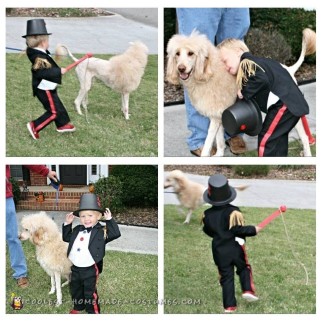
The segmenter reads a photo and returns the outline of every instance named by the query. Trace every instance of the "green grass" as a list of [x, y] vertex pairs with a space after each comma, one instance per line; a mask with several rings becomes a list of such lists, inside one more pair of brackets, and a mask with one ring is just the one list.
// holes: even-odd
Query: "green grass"
[[[238, 313], [308, 313], [312, 314], [316, 312], [316, 216], [314, 211], [306, 210], [288, 209], [284, 216], [292, 247], [308, 271], [309, 282], [306, 286], [306, 275], [302, 267], [293, 255], [285, 233], [282, 218], [278, 217], [257, 236], [247, 239], [247, 253], [249, 261], [252, 266], [256, 291], [260, 299], [257, 303], [247, 303], [241, 299], [241, 292], [238, 277], [235, 278], [236, 294], [238, 305]], [[179, 214], [175, 206], [166, 205], [165, 210], [165, 220], [164, 263], [165, 271], [164, 290], [165, 298], [173, 302], [165, 306], [164, 313], [223, 313], [221, 290], [218, 281], [218, 272], [212, 258], [211, 245], [211, 239], [202, 230], [200, 224], [200, 217], [204, 209], [200, 209], [195, 215], [189, 225], [183, 225], [183, 216]], [[257, 208], [242, 208], [247, 224], [257, 224], [277, 209]]]
[[[145, 255], [112, 251], [108, 251], [104, 259], [104, 267], [98, 281], [98, 292], [101, 303], [101, 313], [126, 314], [145, 314], [147, 313], [156, 314], [158, 310], [157, 305], [158, 289], [157, 285], [158, 281], [157, 256], [151, 255]], [[50, 285], [50, 278], [39, 265], [36, 259], [34, 246], [28, 242], [24, 242], [23, 246], [27, 260], [28, 272], [30, 287], [23, 289], [17, 287], [15, 280], [11, 277], [12, 273], [7, 255], [6, 280], [6, 312], [16, 314], [29, 314], [33, 313], [50, 314], [62, 314], [69, 313], [72, 307], [72, 304], [68, 286], [62, 288], [63, 298], [63, 303], [60, 307], [55, 307], [56, 294], [49, 295]], [[24, 307], [20, 311], [16, 311], [11, 308], [11, 296], [12, 292], [21, 297], [24, 303]]]
[[[295, 140], [290, 142], [289, 141], [288, 156], [289, 157], [300, 157], [303, 150], [303, 147], [300, 140]], [[237, 156], [244, 157], [256, 157], [258, 156], [258, 152], [257, 149], [252, 151], [247, 151], [247, 152], [239, 155]], [[311, 146], [311, 152], [313, 157], [317, 156], [316, 155], [316, 144], [312, 145]], [[316, 137], [315, 135], [312, 136]]]
[[[75, 71], [71, 71], [63, 76], [63, 84], [58, 90], [59, 96], [63, 102], [76, 129], [75, 133], [56, 133], [54, 122], [40, 132], [40, 139], [36, 141], [31, 138], [26, 126], [27, 122], [37, 118], [45, 111], [38, 99], [32, 97], [30, 63], [26, 55], [6, 54], [6, 134], [6, 153], [7, 157], [36, 156], [53, 156], [57, 157], [70, 156], [138, 156], [153, 157], [157, 156], [158, 142], [157, 61], [157, 55], [150, 55], [144, 76], [138, 89], [130, 95], [130, 120], [125, 120], [121, 108], [121, 96], [104, 85], [96, 79], [89, 94], [88, 115], [89, 123], [86, 122], [85, 116], [78, 115], [74, 108], [74, 101], [78, 94], [79, 84]], [[60, 66], [66, 66], [72, 62], [67, 59], [60, 63]], [[98, 58], [108, 59], [110, 55], [94, 55]]]

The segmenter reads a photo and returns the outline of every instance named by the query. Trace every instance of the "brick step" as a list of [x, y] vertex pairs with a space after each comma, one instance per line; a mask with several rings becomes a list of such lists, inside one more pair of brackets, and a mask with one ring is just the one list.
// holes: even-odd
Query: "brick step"
[[48, 211], [73, 211], [77, 209], [79, 205], [79, 198], [80, 197], [71, 199], [65, 198], [61, 198], [59, 197], [58, 203], [56, 206], [56, 199], [54, 198], [46, 198], [45, 201], [41, 202], [36, 202], [35, 198], [33, 195], [32, 198], [28, 198], [27, 200], [20, 200], [17, 206], [17, 210], [27, 210]]
[[[75, 199], [79, 200], [81, 195], [85, 192], [79, 191], [76, 192], [72, 191], [60, 191], [59, 194], [59, 199]], [[56, 199], [56, 191], [46, 191], [44, 192], [46, 200], [47, 199]], [[22, 196], [27, 199], [35, 199], [35, 191], [30, 191], [22, 193]]]

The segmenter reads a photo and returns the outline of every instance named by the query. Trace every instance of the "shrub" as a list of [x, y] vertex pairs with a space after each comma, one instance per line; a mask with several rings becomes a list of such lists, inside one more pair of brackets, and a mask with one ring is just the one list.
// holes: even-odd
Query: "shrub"
[[165, 8], [164, 11], [164, 51], [166, 51], [168, 41], [176, 32], [176, 9], [174, 8]]
[[255, 28], [251, 28], [247, 34], [245, 38], [245, 42], [249, 48], [251, 53], [256, 56], [270, 58], [278, 61], [284, 64], [292, 59], [292, 48], [287, 43], [283, 35], [275, 30], [271, 31], [263, 30]]
[[270, 166], [268, 165], [238, 165], [233, 167], [235, 173], [241, 176], [250, 177], [255, 176], [253, 175], [265, 176], [269, 173], [270, 169]]
[[21, 199], [21, 191], [19, 186], [18, 181], [15, 180], [15, 179], [11, 177], [9, 180], [11, 182], [12, 186], [13, 199], [14, 199], [15, 206], [17, 206], [17, 205]]
[[103, 177], [98, 180], [94, 185], [95, 189], [95, 193], [99, 196], [101, 202], [101, 206], [103, 209], [110, 208], [112, 212], [117, 212], [123, 209], [124, 207], [122, 200], [122, 182], [116, 177], [111, 175], [108, 177]]
[[122, 201], [124, 205], [129, 206], [140, 206], [153, 207], [157, 206], [158, 200], [158, 171], [156, 166], [148, 165], [114, 165], [111, 170], [111, 174], [119, 179], [122, 183], [123, 188], [122, 191]]

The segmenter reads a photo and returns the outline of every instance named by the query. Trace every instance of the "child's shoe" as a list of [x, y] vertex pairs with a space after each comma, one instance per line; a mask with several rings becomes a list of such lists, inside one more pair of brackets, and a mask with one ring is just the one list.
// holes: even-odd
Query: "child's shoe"
[[235, 306], [233, 307], [228, 307], [224, 309], [224, 312], [227, 313], [232, 313], [236, 311], [237, 309], [237, 307]]
[[61, 133], [66, 132], [73, 132], [77, 129], [70, 123], [66, 124], [65, 125], [58, 128], [57, 127], [57, 131]]
[[244, 292], [243, 291], [242, 298], [249, 302], [253, 302], [258, 300], [259, 298], [256, 296], [255, 295], [253, 292], [246, 292], [248, 291]]
[[78, 314], [81, 312], [79, 311], [78, 311], [74, 309], [73, 309], [68, 313], [71, 314]]
[[38, 140], [39, 138], [39, 133], [36, 131], [34, 126], [34, 122], [30, 121], [32, 122], [27, 123], [27, 127], [31, 135], [34, 140]]

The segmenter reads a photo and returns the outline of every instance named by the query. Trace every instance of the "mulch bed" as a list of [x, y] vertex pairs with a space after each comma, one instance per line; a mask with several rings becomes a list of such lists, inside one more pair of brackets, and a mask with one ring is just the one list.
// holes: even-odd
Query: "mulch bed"
[[[252, 175], [250, 179], [259, 179], [282, 180], [303, 180], [316, 181], [316, 167], [313, 165], [308, 165], [306, 166], [292, 166], [288, 167], [280, 166], [271, 166], [270, 170], [268, 174], [264, 176], [258, 175]], [[228, 178], [239, 179], [243, 179], [247, 178], [247, 177], [236, 174], [233, 166], [204, 165], [165, 165], [164, 167], [165, 171], [171, 171], [177, 169], [182, 171], [186, 173], [208, 176], [212, 175], [216, 173], [220, 173], [224, 175]]]
[[156, 208], [128, 208], [123, 211], [122, 212], [113, 214], [114, 219], [120, 224], [135, 226], [143, 226], [147, 227], [156, 228], [158, 227], [158, 209]]

